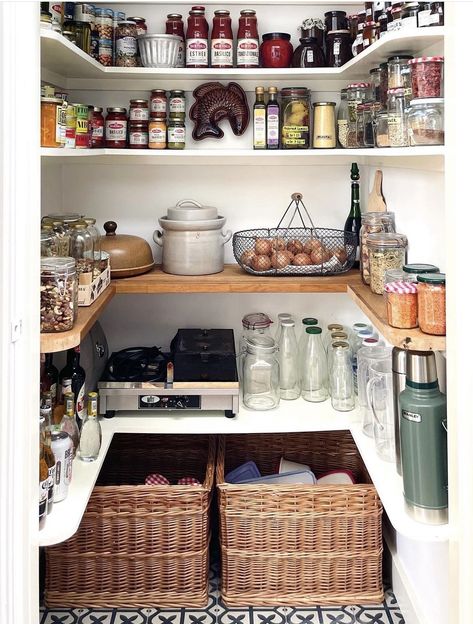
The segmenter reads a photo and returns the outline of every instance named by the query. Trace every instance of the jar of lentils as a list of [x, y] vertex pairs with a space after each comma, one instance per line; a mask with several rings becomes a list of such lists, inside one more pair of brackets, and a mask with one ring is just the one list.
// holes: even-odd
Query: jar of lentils
[[384, 281], [385, 273], [388, 269], [401, 268], [406, 263], [407, 245], [408, 241], [404, 235], [397, 233], [380, 233], [367, 235], [367, 242], [369, 259], [370, 275], [370, 283], [371, 291], [376, 294], [382, 295], [384, 290]]
[[446, 335], [446, 278], [444, 273], [429, 273], [427, 274], [419, 275], [417, 287], [418, 295], [418, 305], [419, 327], [425, 333], [436, 335]]
[[48, 257], [41, 259], [40, 278], [40, 331], [44, 333], [68, 331], [72, 329], [77, 316], [78, 294], [78, 287], [76, 270], [74, 257]]

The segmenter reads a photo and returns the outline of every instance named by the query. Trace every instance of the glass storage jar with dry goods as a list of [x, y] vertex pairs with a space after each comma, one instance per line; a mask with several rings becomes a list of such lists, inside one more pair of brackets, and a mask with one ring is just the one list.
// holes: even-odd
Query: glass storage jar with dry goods
[[290, 87], [281, 89], [282, 101], [282, 107], [281, 114], [282, 122], [281, 127], [282, 149], [306, 149], [310, 147], [309, 124], [310, 126], [310, 90], [304, 87]]
[[92, 280], [94, 265], [94, 240], [92, 234], [85, 221], [78, 221], [72, 228], [70, 243], [70, 248], [71, 256], [75, 259], [77, 272], [79, 283], [88, 283]]
[[348, 85], [347, 90], [348, 112], [349, 123], [348, 132], [347, 147], [352, 148], [358, 147], [357, 138], [357, 109], [358, 105], [364, 102], [368, 97], [368, 93], [370, 87], [368, 83], [361, 82], [357, 83], [352, 83]]
[[[70, 233], [68, 226], [58, 219], [52, 219], [48, 217], [44, 217], [42, 220], [42, 226], [51, 226], [54, 232], [56, 240], [55, 244], [57, 249], [56, 256], [63, 257], [69, 256]], [[41, 253], [41, 255], [47, 255], [42, 253]]]
[[388, 115], [386, 110], [381, 109], [376, 113], [375, 126], [375, 138], [377, 147], [390, 147], [388, 129]]
[[388, 63], [384, 62], [379, 65], [380, 73], [379, 98], [379, 100], [384, 108], [387, 106], [387, 101], [388, 79]]
[[40, 239], [40, 243], [41, 257], [59, 256], [58, 242], [52, 224], [42, 224], [41, 228]]
[[388, 134], [390, 147], [404, 147], [409, 145], [409, 141], [407, 121], [407, 104], [405, 94], [405, 90], [402, 88], [388, 89]]
[[136, 24], [130, 20], [125, 20], [118, 23], [115, 42], [115, 65], [121, 67], [138, 67], [138, 48]]
[[364, 147], [375, 147], [375, 135], [376, 115], [379, 110], [381, 105], [377, 102], [365, 102], [363, 110], [363, 127], [364, 137], [363, 139]]
[[391, 281], [387, 282], [384, 287], [384, 291], [386, 307], [387, 319], [390, 326], [402, 329], [409, 329], [417, 327], [418, 306], [417, 303], [417, 283], [406, 281], [401, 280]]
[[440, 56], [424, 57], [414, 58], [409, 61], [409, 65], [411, 72], [412, 98], [437, 98], [443, 96], [443, 79], [444, 57]]
[[419, 327], [425, 333], [436, 335], [446, 335], [446, 278], [444, 273], [429, 273], [427, 274], [419, 275], [417, 287], [418, 293], [418, 305]]
[[82, 220], [87, 224], [87, 229], [90, 233], [92, 237], [93, 241], [94, 249], [94, 277], [98, 276], [102, 272], [101, 257], [101, 236], [100, 232], [96, 226], [96, 219], [91, 217], [86, 217]]
[[408, 132], [410, 145], [414, 146], [419, 145], [444, 145], [444, 98], [426, 98], [412, 100], [408, 112]]
[[364, 112], [366, 104], [362, 103], [357, 106], [356, 136], [357, 147], [362, 148], [364, 147]]
[[318, 149], [330, 149], [336, 147], [335, 111], [336, 102], [317, 102], [313, 104], [313, 122], [312, 147]]
[[371, 291], [376, 294], [382, 295], [384, 288], [384, 276], [387, 269], [402, 268], [406, 261], [407, 239], [404, 235], [397, 233], [379, 233], [377, 234], [369, 234], [366, 241], [368, 249]]
[[273, 409], [278, 406], [280, 401], [279, 368], [277, 357], [277, 346], [273, 338], [269, 336], [256, 336], [248, 338], [246, 345], [246, 353], [243, 366], [243, 402], [247, 408], [255, 410], [266, 410]]
[[348, 148], [348, 131], [349, 117], [348, 108], [347, 93], [347, 89], [342, 89], [340, 95], [341, 99], [337, 114], [337, 136], [339, 144], [344, 148]]
[[375, 100], [373, 101], [381, 102], [381, 67], [377, 67], [370, 70], [370, 80], [371, 90], [370, 99]]
[[369, 234], [380, 233], [386, 232], [387, 233], [395, 232], [395, 217], [393, 212], [368, 212], [362, 214], [361, 218], [360, 239], [360, 269], [363, 282], [368, 285], [370, 284], [370, 273], [369, 258], [367, 244], [367, 238]]
[[388, 89], [401, 88], [405, 89], [405, 95], [407, 100], [410, 100], [412, 95], [411, 68], [409, 62], [413, 57], [409, 55], [397, 55], [390, 57], [389, 56], [387, 70], [388, 68]]
[[48, 257], [41, 259], [40, 278], [40, 329], [42, 333], [67, 331], [72, 329], [77, 315], [78, 295], [76, 267], [74, 258], [66, 257]]

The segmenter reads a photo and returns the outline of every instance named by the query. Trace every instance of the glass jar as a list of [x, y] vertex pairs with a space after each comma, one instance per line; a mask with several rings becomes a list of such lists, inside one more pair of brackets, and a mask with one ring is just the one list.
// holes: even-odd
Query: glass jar
[[396, 281], [390, 281], [385, 284], [384, 288], [386, 311], [387, 319], [390, 326], [401, 329], [411, 329], [417, 327], [418, 308], [417, 301], [417, 284], [409, 281], [398, 280]]
[[388, 23], [388, 32], [392, 32], [401, 30], [402, 26], [402, 18], [403, 2], [397, 2], [399, 3], [394, 3], [391, 9], [391, 19]]
[[412, 98], [438, 98], [443, 96], [443, 79], [444, 57], [439, 56], [433, 57], [423, 57], [411, 59], [409, 65], [411, 72]]
[[148, 146], [151, 149], [165, 149], [167, 144], [167, 126], [165, 117], [160, 119], [151, 119], [149, 122], [148, 131], [149, 135]]
[[104, 126], [105, 124], [103, 114], [103, 109], [100, 107], [94, 107], [93, 110], [92, 122], [91, 137], [91, 148], [102, 148], [104, 145]]
[[368, 83], [361, 82], [359, 83], [352, 83], [348, 85], [347, 90], [348, 112], [349, 123], [348, 132], [347, 147], [352, 148], [358, 147], [357, 138], [357, 109], [358, 105], [364, 102], [368, 97], [369, 85]]
[[126, 148], [127, 144], [127, 117], [125, 108], [117, 107], [107, 108], [107, 116], [105, 122], [105, 139], [107, 148]]
[[387, 34], [388, 30], [388, 19], [389, 21], [387, 7], [385, 7], [382, 12], [379, 16], [378, 20], [379, 28], [379, 38], [383, 37]]
[[444, 98], [412, 99], [408, 114], [408, 132], [410, 145], [414, 146], [421, 145], [444, 145]]
[[349, 26], [348, 27], [350, 35], [350, 41], [352, 44], [355, 40], [357, 36], [358, 28], [358, 16], [357, 14], [353, 14], [349, 16], [348, 17], [348, 22]]
[[149, 117], [148, 101], [143, 99], [134, 99], [130, 101], [129, 116], [129, 122], [139, 122], [148, 121]]
[[282, 100], [281, 115], [282, 122], [281, 127], [281, 137], [282, 149], [308, 149], [310, 145], [309, 127], [310, 123], [310, 93], [309, 89], [302, 87], [290, 87], [281, 89]]
[[344, 412], [353, 410], [355, 406], [355, 399], [353, 375], [350, 348], [346, 342], [336, 342], [332, 345], [331, 362], [329, 371], [330, 389], [332, 407], [336, 410]]
[[167, 114], [167, 98], [166, 91], [161, 89], [156, 89], [151, 91], [150, 106], [150, 118], [155, 119], [161, 119], [166, 118]]
[[390, 147], [388, 129], [388, 116], [387, 111], [383, 110], [379, 110], [376, 114], [375, 125], [375, 133], [376, 147]]
[[132, 16], [128, 18], [129, 21], [133, 21], [136, 25], [136, 30], [137, 36], [143, 35], [147, 35], [148, 28], [146, 23], [145, 18], [138, 16]]
[[387, 105], [387, 101], [388, 79], [388, 64], [386, 61], [385, 63], [381, 63], [379, 67], [380, 71], [380, 88], [379, 93], [380, 99], [379, 99], [384, 109]]
[[248, 339], [246, 347], [246, 353], [243, 368], [243, 402], [247, 408], [255, 410], [268, 410], [276, 408], [279, 404], [280, 400], [279, 373], [279, 366], [276, 354], [277, 346], [274, 340], [268, 336], [255, 336]]
[[366, 285], [370, 285], [370, 274], [369, 257], [367, 245], [367, 238], [369, 234], [380, 233], [384, 232], [388, 233], [395, 232], [395, 218], [393, 212], [368, 212], [362, 214], [361, 218], [360, 239], [360, 269], [362, 280]]
[[319, 18], [306, 18], [302, 23], [298, 30], [300, 30], [302, 38], [314, 38], [317, 40], [319, 47], [323, 50], [325, 45], [325, 41], [324, 37], [325, 33], [325, 26], [323, 21]]
[[335, 111], [336, 102], [317, 102], [313, 104], [312, 147], [318, 149], [331, 149], [336, 147]]
[[87, 225], [87, 229], [91, 236], [93, 240], [94, 252], [94, 268], [93, 270], [94, 274], [94, 278], [99, 276], [101, 272], [101, 236], [100, 232], [96, 226], [96, 219], [91, 217], [84, 217], [84, 221]]
[[117, 40], [118, 26], [119, 22], [123, 21], [127, 18], [125, 12], [119, 11], [113, 11], [113, 28], [112, 41], [113, 61], [113, 65], [116, 65], [117, 55]]
[[261, 66], [267, 68], [287, 68], [291, 66], [291, 64], [293, 53], [293, 47], [290, 41], [290, 34], [278, 32], [268, 33], [263, 35], [263, 41], [260, 47]]
[[363, 133], [364, 131], [363, 141], [364, 147], [375, 147], [375, 125], [376, 113], [379, 109], [379, 103], [373, 102], [365, 102], [363, 110]]
[[367, 237], [367, 242], [370, 272], [370, 283], [371, 291], [375, 294], [382, 295], [384, 288], [384, 276], [387, 269], [400, 268], [406, 263], [407, 238], [403, 235], [398, 233], [380, 233], [378, 234], [369, 234]]
[[185, 47], [184, 24], [182, 19], [182, 15], [177, 13], [172, 13], [167, 15], [166, 26], [165, 34], [175, 35], [181, 37], [181, 42], [179, 43], [176, 67], [180, 68], [185, 67]]
[[41, 258], [40, 279], [40, 329], [42, 333], [67, 331], [72, 329], [77, 316], [78, 294], [77, 277], [74, 258], [66, 257]]
[[89, 284], [92, 280], [95, 261], [94, 252], [94, 238], [85, 221], [78, 221], [72, 227], [70, 242], [70, 251], [71, 255], [75, 260], [78, 279], [78, 284]]
[[356, 147], [360, 148], [364, 148], [364, 115], [365, 105], [366, 104], [362, 103], [357, 106], [356, 136], [356, 143], [357, 143]]
[[86, 53], [90, 55], [91, 45], [91, 24], [86, 21], [80, 21], [76, 19], [74, 23], [75, 27], [74, 32], [75, 32], [76, 42], [77, 46]]
[[138, 49], [136, 24], [130, 20], [124, 20], [118, 23], [116, 33], [115, 54], [116, 52], [115, 65], [119, 67], [138, 67]]
[[61, 117], [58, 110], [62, 107], [63, 102], [62, 99], [53, 97], [41, 97], [41, 147], [63, 147], [62, 138], [63, 133], [61, 121]]
[[228, 10], [218, 10], [214, 12], [213, 25], [211, 36], [210, 65], [216, 68], [233, 68], [233, 37], [230, 13]]
[[364, 22], [360, 21], [360, 18], [358, 18], [358, 30], [357, 35], [352, 45], [352, 53], [353, 57], [359, 54], [363, 51], [363, 40]]
[[251, 9], [245, 9], [240, 11], [239, 23], [237, 37], [236, 55], [238, 68], [255, 68], [259, 67], [259, 39], [256, 12]]
[[339, 144], [343, 148], [348, 148], [348, 131], [349, 117], [348, 108], [347, 93], [347, 89], [342, 89], [340, 95], [341, 99], [337, 115], [337, 136]]
[[446, 335], [446, 278], [444, 273], [429, 273], [427, 274], [419, 275], [417, 287], [418, 295], [418, 308], [419, 326], [422, 332], [434, 335]]
[[381, 69], [382, 68], [378, 67], [370, 70], [370, 80], [371, 92], [370, 99], [375, 100], [373, 101], [381, 102]]
[[171, 90], [169, 100], [169, 112], [174, 116], [185, 120], [186, 108], [185, 93], [183, 90], [179, 90]]
[[251, 313], [245, 315], [242, 320], [242, 324], [243, 330], [239, 342], [239, 349], [238, 353], [239, 359], [239, 367], [240, 377], [243, 377], [244, 360], [246, 352], [247, 342], [250, 338], [258, 338], [262, 336], [270, 337], [270, 327], [272, 323], [271, 319], [264, 313]]
[[322, 49], [319, 45], [317, 39], [313, 37], [308, 37], [299, 39], [300, 44], [294, 52], [291, 63], [292, 67], [305, 68], [324, 67], [326, 66], [325, 57]]
[[341, 67], [350, 60], [352, 57], [350, 30], [345, 29], [335, 30], [327, 32], [327, 45], [326, 49], [327, 55], [327, 67]]
[[196, 6], [190, 10], [187, 22], [186, 47], [186, 67], [205, 68], [209, 66], [209, 47], [208, 43], [209, 33], [209, 27], [205, 15], [205, 11], [204, 7]]
[[138, 122], [136, 121], [134, 122], [130, 122], [129, 127], [129, 149], [144, 149], [148, 147], [149, 138], [148, 127], [148, 121], [142, 121]]
[[404, 147], [409, 145], [409, 140], [407, 122], [407, 106], [405, 94], [405, 90], [401, 88], [388, 89], [388, 134], [390, 147]]
[[40, 235], [40, 241], [41, 257], [46, 257], [59, 256], [58, 243], [56, 235], [53, 229], [52, 224], [42, 224]]
[[401, 26], [403, 30], [409, 29], [413, 29], [417, 28], [418, 24], [418, 15], [420, 7], [418, 2], [405, 2], [402, 9], [401, 18]]
[[98, 34], [98, 61], [105, 66], [111, 66], [113, 62], [113, 51], [112, 47], [113, 43], [113, 10], [109, 9], [97, 8], [95, 10], [95, 24]]
[[364, 25], [363, 32], [363, 49], [365, 49], [374, 43], [379, 37], [378, 29], [378, 25], [373, 21], [366, 21]]
[[439, 273], [439, 268], [435, 265], [419, 263], [414, 263], [410, 264], [407, 264], [403, 266], [404, 279], [411, 281], [418, 282], [418, 276], [423, 274], [430, 273]]
[[[56, 239], [55, 243], [57, 251], [56, 255], [60, 257], [64, 257], [69, 256], [70, 236], [70, 232], [68, 226], [59, 220], [45, 219], [41, 222], [47, 225], [51, 225], [52, 228], [55, 234]], [[43, 253], [40, 255], [44, 255]]]
[[286, 319], [281, 321], [281, 331], [278, 344], [279, 348], [280, 388], [281, 398], [285, 400], [295, 400], [300, 396], [299, 359], [298, 346], [295, 334], [295, 323], [293, 319]]
[[403, 269], [404, 268], [395, 268], [386, 270], [384, 277], [384, 286], [389, 283], [393, 282], [402, 281], [412, 281], [414, 280], [409, 280]]
[[431, 2], [431, 11], [430, 15], [429, 26], [444, 26], [444, 2]]
[[167, 145], [168, 149], [185, 149], [186, 133], [185, 124], [184, 120], [179, 117], [170, 116], [167, 129]]
[[414, 57], [406, 55], [399, 55], [388, 58], [388, 89], [401, 88], [405, 89], [405, 95], [407, 100], [410, 100], [412, 92], [411, 75], [411, 68], [408, 61]]

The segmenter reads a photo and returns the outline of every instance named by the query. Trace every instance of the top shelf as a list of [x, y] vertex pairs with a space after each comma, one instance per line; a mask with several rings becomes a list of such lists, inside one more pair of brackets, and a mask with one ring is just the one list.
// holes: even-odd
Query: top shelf
[[122, 88], [137, 88], [137, 82], [141, 82], [144, 89], [158, 79], [167, 79], [169, 86], [176, 81], [182, 88], [192, 89], [198, 84], [207, 80], [231, 80], [261, 82], [284, 82], [296, 80], [305, 84], [315, 81], [332, 81], [347, 82], [368, 77], [368, 71], [395, 53], [409, 53], [415, 55], [436, 54], [443, 53], [444, 27], [432, 27], [405, 32], [403, 31], [388, 34], [340, 68], [326, 68], [304, 69], [297, 68], [277, 69], [238, 69], [140, 68], [104, 67], [61, 35], [52, 31], [41, 32], [41, 63], [43, 71], [48, 71], [48, 75], [43, 74], [43, 78], [48, 80], [61, 79], [62, 85], [67, 88], [85, 88], [90, 81], [101, 81], [101, 89], [106, 89], [108, 80], [125, 82]]

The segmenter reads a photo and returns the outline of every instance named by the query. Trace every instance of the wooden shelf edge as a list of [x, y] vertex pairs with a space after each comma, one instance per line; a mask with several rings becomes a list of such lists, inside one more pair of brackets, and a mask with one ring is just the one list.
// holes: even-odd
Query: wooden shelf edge
[[41, 353], [49, 353], [63, 351], [71, 348], [77, 346], [86, 335], [92, 326], [98, 319], [103, 311], [115, 294], [115, 287], [112, 282], [92, 305], [87, 307], [79, 307], [77, 319], [75, 324], [72, 330], [65, 332], [41, 334], [40, 341]]
[[368, 286], [362, 284], [354, 285], [347, 285], [347, 292], [355, 303], [367, 316], [373, 324], [386, 339], [395, 346], [401, 347], [405, 346], [407, 340], [410, 349], [446, 351], [446, 336], [433, 336], [421, 332], [419, 328], [411, 329], [397, 329], [390, 326], [387, 321], [384, 306], [384, 300], [382, 296], [373, 294]]

